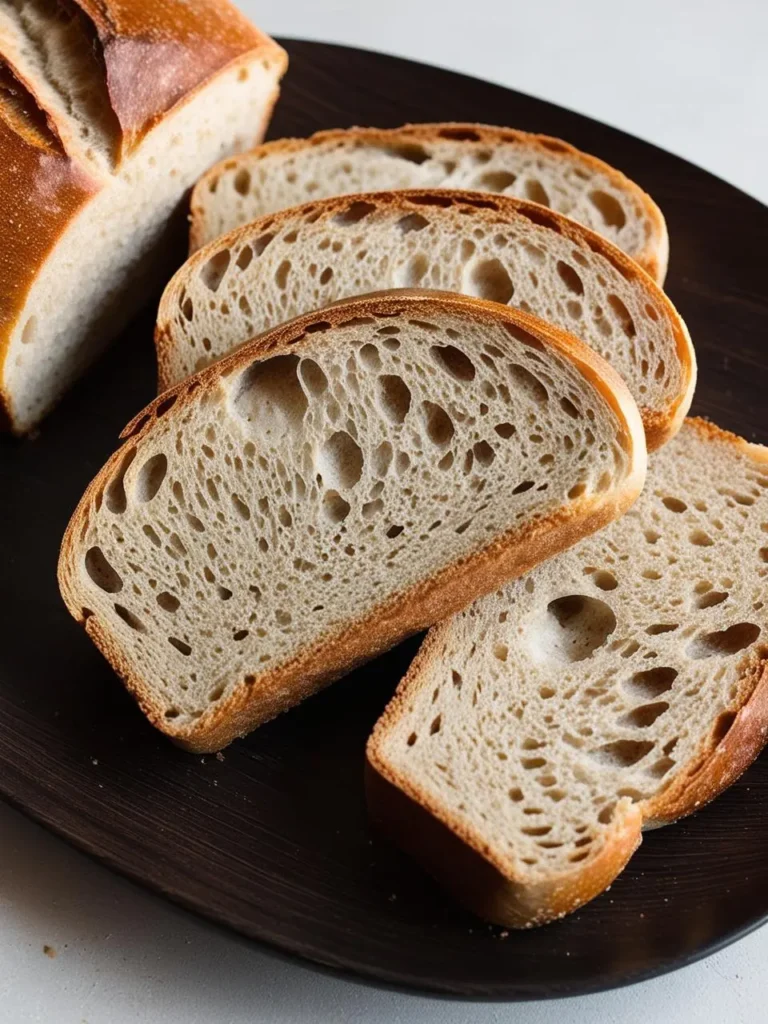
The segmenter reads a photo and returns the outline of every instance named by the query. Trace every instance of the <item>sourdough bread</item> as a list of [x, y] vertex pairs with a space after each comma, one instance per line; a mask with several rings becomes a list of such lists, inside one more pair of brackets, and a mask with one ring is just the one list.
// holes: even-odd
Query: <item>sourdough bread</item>
[[515, 928], [544, 923], [572, 911], [610, 885], [640, 842], [642, 830], [691, 813], [734, 781], [764, 745], [768, 723], [768, 451], [700, 421], [690, 419], [676, 439], [652, 458], [645, 490], [628, 515], [548, 563], [481, 600], [433, 630], [368, 742], [369, 798], [373, 817], [465, 904], [486, 918]]
[[307, 139], [284, 139], [271, 142], [213, 167], [196, 186], [192, 195], [190, 242], [192, 251], [234, 228], [278, 210], [325, 197], [369, 191], [417, 188], [456, 188], [500, 193], [538, 202], [572, 218], [608, 238], [640, 264], [661, 285], [664, 280], [668, 259], [668, 237], [663, 215], [650, 196], [620, 172], [558, 139], [494, 126], [446, 123], [410, 125], [390, 130], [363, 128], [321, 132]]
[[125, 443], [93, 481], [70, 522], [62, 547], [58, 574], [64, 600], [128, 685], [153, 723], [191, 750], [215, 750], [304, 698], [347, 669], [451, 612], [622, 514], [641, 489], [646, 465], [643, 432], [635, 404], [617, 374], [581, 342], [524, 313], [466, 297], [405, 293], [353, 300], [316, 312], [270, 332], [157, 399], [125, 430]]
[[0, 6], [0, 216], [4, 229], [0, 268], [0, 420], [19, 434], [30, 429], [153, 291], [159, 276], [171, 271], [182, 197], [199, 175], [214, 162], [261, 139], [286, 62], [285, 52], [248, 22], [227, 0], [120, 0], [70, 0], [8, 0]]
[[678, 430], [692, 398], [696, 363], [685, 325], [661, 289], [621, 251], [599, 236], [551, 210], [513, 198], [440, 190], [367, 194], [322, 200], [262, 219], [226, 235], [195, 253], [168, 285], [160, 305], [156, 335], [161, 389], [186, 377], [243, 342], [287, 318], [347, 297], [390, 287], [424, 287], [462, 292], [517, 306], [574, 333], [611, 362], [626, 381], [642, 412], [649, 451], [659, 446]]

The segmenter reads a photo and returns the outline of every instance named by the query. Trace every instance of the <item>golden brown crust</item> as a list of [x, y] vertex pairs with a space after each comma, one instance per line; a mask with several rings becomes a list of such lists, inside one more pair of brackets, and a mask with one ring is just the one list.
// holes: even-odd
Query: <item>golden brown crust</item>
[[374, 145], [396, 145], [409, 142], [435, 142], [441, 139], [463, 140], [480, 145], [518, 144], [543, 151], [549, 155], [558, 154], [608, 178], [614, 186], [632, 196], [644, 212], [650, 226], [650, 232], [643, 250], [633, 258], [659, 285], [663, 284], [667, 270], [669, 247], [667, 228], [662, 212], [650, 196], [622, 173], [596, 157], [592, 156], [557, 138], [496, 126], [472, 123], [444, 122], [439, 123], [408, 124], [394, 129], [363, 128], [359, 127], [321, 131], [305, 139], [288, 138], [265, 143], [243, 156], [222, 161], [201, 178], [192, 194], [190, 239], [191, 251], [199, 247], [202, 234], [202, 217], [203, 197], [211, 182], [243, 161], [257, 160], [278, 153], [286, 154], [338, 141]]
[[379, 760], [370, 745], [365, 771], [366, 797], [372, 819], [383, 833], [424, 867], [459, 903], [486, 920], [511, 928], [529, 928], [554, 920], [574, 911], [601, 893], [623, 869], [641, 842], [641, 814], [629, 800], [622, 800], [598, 850], [582, 870], [575, 868], [566, 874], [544, 878], [536, 884], [525, 880], [507, 864], [498, 864], [490, 847], [477, 835], [457, 822], [445, 821], [439, 807], [428, 808], [424, 795], [409, 796], [403, 780], [391, 781], [386, 765]]
[[[665, 411], [641, 406], [648, 451], [654, 451], [672, 439], [681, 427], [692, 400], [696, 378], [695, 353], [685, 324], [672, 303], [659, 286], [625, 253], [600, 235], [554, 211], [518, 198], [470, 191], [441, 189], [410, 189], [356, 194], [355, 199], [370, 202], [385, 211], [417, 212], [431, 202], [438, 209], [454, 206], [471, 210], [475, 220], [499, 227], [501, 217], [511, 220], [522, 217], [536, 224], [547, 227], [581, 246], [585, 245], [605, 258], [626, 278], [642, 280], [653, 302], [670, 324], [676, 342], [681, 384], [678, 393]], [[171, 328], [178, 298], [186, 280], [215, 252], [227, 245], [235, 247], [243, 240], [266, 231], [277, 232], [286, 222], [297, 220], [311, 208], [318, 220], [330, 219], [351, 201], [348, 195], [319, 200], [275, 213], [233, 230], [199, 249], [191, 256], [167, 286], [160, 303], [155, 338], [160, 389], [169, 387], [174, 369], [171, 351], [173, 334]]]
[[[743, 666], [740, 703], [720, 714], [698, 752], [659, 795], [638, 805], [619, 800], [609, 835], [594, 858], [589, 858], [565, 881], [559, 876], [540, 883], [522, 882], [514, 863], [499, 856], [484, 838], [454, 819], [436, 802], [389, 766], [382, 748], [388, 729], [405, 712], [416, 688], [426, 684], [425, 668], [439, 653], [450, 624], [445, 622], [432, 629], [373, 731], [367, 745], [368, 797], [371, 814], [386, 833], [425, 867], [466, 906], [491, 921], [517, 928], [546, 923], [568, 913], [603, 891], [619, 875], [641, 840], [641, 830], [672, 822], [699, 809], [729, 787], [753, 761], [768, 740], [768, 650], [762, 648]], [[702, 418], [691, 418], [686, 421], [704, 440], [735, 446], [757, 462], [768, 465], [768, 448], [750, 443]]]
[[234, 61], [256, 51], [263, 53], [263, 59], [283, 72], [287, 64], [287, 55], [276, 43], [258, 29], [227, 0], [195, 0], [194, 4], [181, 0], [156, 0], [128, 3], [123, 0], [74, 0], [95, 29], [102, 50], [111, 105], [122, 131], [124, 153], [129, 153], [153, 127], [182, 100], [186, 100], [203, 84]]
[[13, 330], [39, 269], [55, 246], [66, 227], [100, 189], [101, 185], [92, 175], [67, 155], [56, 132], [23, 83], [7, 63], [0, 62], [0, 218], [2, 225], [2, 244], [0, 248], [0, 425], [13, 423], [11, 397], [6, 390], [2, 370]]
[[[620, 516], [638, 496], [644, 482], [646, 463], [642, 426], [634, 401], [618, 375], [598, 356], [574, 337], [521, 311], [466, 296], [403, 291], [356, 298], [301, 317], [258, 338], [157, 398], [130, 422], [121, 435], [127, 442], [109, 461], [87, 489], [70, 522], [63, 541], [59, 564], [59, 588], [72, 615], [81, 622], [134, 694], [152, 722], [188, 749], [205, 752], [216, 750], [304, 698], [349, 669], [383, 651], [406, 636], [439, 621], [510, 578], [516, 576]], [[481, 322], [514, 324], [566, 356], [605, 399], [616, 415], [630, 467], [620, 493], [580, 498], [557, 513], [512, 530], [489, 545], [385, 603], [368, 616], [321, 640], [311, 649], [278, 668], [246, 677], [228, 698], [190, 726], [179, 727], [165, 719], [141, 680], [134, 677], [120, 652], [92, 616], [85, 615], [77, 596], [77, 544], [87, 527], [92, 502], [130, 447], [141, 443], [161, 415], [174, 416], [225, 377], [256, 359], [297, 349], [312, 324], [323, 321], [335, 326], [362, 315], [399, 315], [415, 305], [424, 317], [452, 307]]]
[[[122, 134], [117, 156], [128, 154], [171, 109], [190, 100], [196, 92], [233, 62], [258, 55], [281, 75], [288, 61], [283, 50], [248, 21], [228, 0], [151, 0], [128, 3], [123, 0], [73, 0], [102, 49], [107, 91]], [[69, 225], [107, 182], [107, 176], [66, 148], [65, 132], [60, 132], [54, 116], [42, 107], [0, 41], [0, 222], [3, 230], [0, 251], [0, 430], [4, 422], [14, 428], [11, 396], [7, 392], [3, 367], [11, 337], [34, 281]]]

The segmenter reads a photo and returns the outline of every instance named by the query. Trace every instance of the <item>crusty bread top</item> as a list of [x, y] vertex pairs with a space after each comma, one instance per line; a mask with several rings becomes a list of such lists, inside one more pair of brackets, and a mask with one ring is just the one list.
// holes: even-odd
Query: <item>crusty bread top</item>
[[[209, 79], [238, 59], [259, 54], [281, 74], [287, 59], [281, 48], [252, 25], [228, 0], [68, 0], [65, 5], [46, 0], [29, 0], [25, 5], [10, 3], [0, 10], [0, 224], [3, 230], [0, 251], [0, 368], [5, 358], [12, 330], [37, 274], [71, 222], [95, 194], [120, 172], [122, 162], [170, 110], [190, 99]], [[73, 29], [58, 43], [64, 51], [55, 53], [70, 89], [88, 91], [88, 100], [78, 112], [69, 106], [70, 98], [54, 73], [44, 73], [50, 56], [44, 43], [51, 25]], [[94, 114], [93, 136], [103, 129], [108, 152], [99, 160], [94, 147], [83, 143], [77, 116]], [[0, 418], [10, 405], [0, 383]], [[28, 18], [36, 33], [28, 34]]]
[[696, 378], [695, 353], [685, 324], [662, 289], [624, 252], [601, 235], [552, 210], [515, 197], [449, 189], [412, 189], [331, 197], [273, 214], [224, 234], [194, 253], [168, 284], [160, 304], [155, 337], [161, 390], [286, 317], [351, 294], [400, 285], [462, 291], [521, 307], [576, 333], [620, 369], [641, 408], [649, 451], [660, 447], [678, 431], [691, 404]]
[[[759, 752], [768, 734], [768, 624], [765, 599], [768, 555], [768, 451], [701, 420], [690, 419], [674, 442], [653, 458], [644, 494], [624, 518], [434, 629], [369, 741], [368, 758], [381, 777], [435, 816], [498, 871], [499, 890], [483, 911], [522, 926], [554, 919], [598, 893], [621, 870], [641, 831], [691, 813], [731, 784]], [[635, 839], [619, 843], [612, 831], [619, 820]], [[607, 858], [608, 869], [586, 878], [595, 858]]]
[[[161, 396], [124, 430], [125, 444], [100, 472], [77, 507], [62, 546], [58, 577], [68, 607], [104, 651], [156, 725], [193, 749], [216, 749], [290, 705], [350, 666], [430, 623], [621, 514], [637, 495], [645, 475], [645, 453], [640, 417], [625, 385], [603, 361], [577, 340], [519, 311], [463, 296], [400, 293], [354, 299], [308, 315], [270, 332]], [[555, 441], [534, 428], [548, 416], [561, 425]], [[99, 566], [112, 565], [120, 582], [101, 584]], [[304, 592], [301, 616], [285, 598]], [[537, 477], [520, 483], [518, 471]], [[496, 488], [484, 487], [495, 472]]]
[[[231, 175], [252, 181], [262, 162], [275, 163], [273, 173], [280, 173], [280, 162], [307, 155], [313, 157], [320, 151], [342, 151], [354, 159], [354, 152], [361, 149], [380, 149], [417, 166], [431, 156], [424, 146], [454, 146], [458, 152], [469, 151], [483, 173], [483, 186], [490, 191], [501, 191], [510, 187], [510, 175], [487, 174], [487, 162], [493, 159], [493, 149], [521, 149], [548, 162], [559, 160], [584, 182], [592, 178], [605, 183], [622, 196], [635, 218], [643, 224], [644, 241], [629, 253], [659, 284], [663, 283], [667, 270], [669, 243], [663, 214], [650, 196], [618, 170], [562, 140], [544, 135], [484, 124], [447, 122], [437, 123], [409, 124], [393, 129], [363, 127], [321, 131], [305, 139], [288, 138], [265, 143], [248, 153], [222, 162], [201, 178], [192, 194], [190, 240], [191, 252], [211, 240], [206, 211], [223, 178]], [[599, 190], [593, 201], [596, 211], [603, 209], [597, 219], [621, 248], [621, 221], [627, 215], [610, 195]], [[529, 181], [524, 197], [557, 206], [557, 198], [548, 196]], [[334, 194], [335, 183], [321, 187], [315, 198]], [[371, 183], [353, 191], [364, 191], [391, 186]], [[247, 218], [269, 213], [275, 209], [262, 209]], [[313, 198], [307, 194], [295, 197], [296, 203]], [[456, 187], [471, 188], [476, 186], [464, 183]], [[412, 181], [410, 187], [421, 185], [423, 181]], [[237, 180], [238, 191], [244, 186]]]

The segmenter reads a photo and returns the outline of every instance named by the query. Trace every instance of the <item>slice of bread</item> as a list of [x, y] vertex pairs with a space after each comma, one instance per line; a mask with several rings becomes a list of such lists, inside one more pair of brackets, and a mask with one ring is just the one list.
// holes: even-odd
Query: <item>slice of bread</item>
[[190, 243], [192, 251], [234, 228], [270, 213], [315, 199], [360, 192], [428, 187], [474, 189], [514, 196], [546, 205], [604, 235], [638, 262], [661, 285], [664, 280], [668, 259], [668, 237], [663, 215], [650, 196], [616, 169], [558, 139], [499, 127], [473, 124], [440, 123], [411, 125], [393, 129], [359, 128], [321, 132], [307, 139], [284, 139], [267, 143], [244, 155], [218, 163], [197, 185], [192, 195]]
[[466, 293], [520, 307], [574, 333], [607, 359], [625, 379], [642, 412], [649, 451], [661, 445], [678, 430], [692, 399], [696, 362], [685, 325], [661, 289], [622, 252], [601, 237], [554, 212], [517, 199], [451, 191], [414, 191], [370, 194], [322, 200], [259, 220], [217, 240], [194, 254], [169, 283], [160, 305], [156, 335], [161, 389], [172, 385], [255, 335], [288, 318], [350, 296], [392, 287], [426, 287]]
[[548, 922], [577, 908], [609, 886], [640, 842], [642, 830], [691, 813], [730, 785], [764, 746], [768, 724], [768, 451], [698, 420], [689, 420], [677, 438], [651, 460], [646, 490], [624, 518], [522, 578], [483, 599], [432, 631], [368, 743], [368, 787], [371, 812], [394, 839], [424, 864], [458, 899], [483, 917], [516, 928]]
[[642, 426], [632, 396], [612, 369], [581, 342], [522, 312], [460, 296], [408, 293], [358, 298], [298, 319], [263, 336], [159, 398], [125, 429], [125, 443], [92, 482], [70, 523], [62, 547], [58, 576], [65, 602], [128, 685], [153, 723], [191, 750], [215, 750], [299, 701], [351, 667], [442, 618], [624, 513], [643, 485], [646, 459]]
[[0, 427], [19, 433], [30, 431], [175, 267], [184, 228], [182, 201], [192, 184], [211, 164], [262, 139], [286, 64], [286, 53], [225, 0], [91, 0], [65, 4], [52, 0], [8, 0], [0, 5], [0, 218], [3, 228], [0, 268]]

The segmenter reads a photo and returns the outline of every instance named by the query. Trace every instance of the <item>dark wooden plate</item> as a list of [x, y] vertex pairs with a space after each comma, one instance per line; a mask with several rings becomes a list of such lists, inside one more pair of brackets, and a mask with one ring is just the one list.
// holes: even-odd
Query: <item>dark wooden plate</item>
[[[573, 917], [543, 929], [504, 937], [454, 907], [410, 862], [373, 836], [366, 821], [361, 781], [365, 738], [418, 646], [413, 640], [227, 750], [222, 758], [185, 755], [150, 728], [81, 629], [67, 616], [58, 594], [55, 573], [60, 537], [83, 489], [115, 446], [119, 429], [153, 395], [154, 371], [150, 310], [70, 396], [33, 441], [0, 443], [0, 565], [2, 569], [2, 615], [0, 619], [0, 790], [10, 801], [101, 861], [199, 913], [273, 947], [378, 982], [468, 997], [522, 999], [581, 993], [635, 981], [692, 962], [747, 932], [768, 916], [768, 763], [765, 756], [718, 802], [683, 823], [651, 834], [612, 889]], [[471, 78], [381, 55], [335, 46], [289, 41], [292, 64], [272, 130], [274, 137], [355, 124], [393, 126], [408, 120], [478, 120], [558, 135], [624, 169], [655, 196], [667, 215], [673, 245], [668, 290], [686, 319], [697, 347], [701, 376], [694, 410], [751, 439], [768, 440], [764, 395], [768, 381], [768, 308], [764, 246], [768, 231], [768, 208], [711, 175], [655, 147], [555, 106]]]

